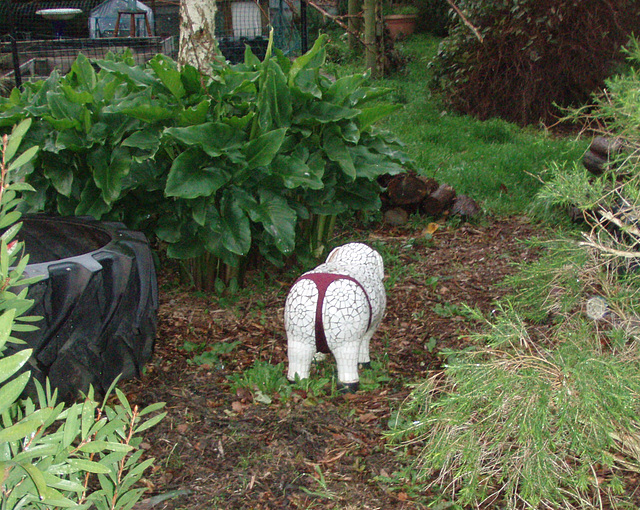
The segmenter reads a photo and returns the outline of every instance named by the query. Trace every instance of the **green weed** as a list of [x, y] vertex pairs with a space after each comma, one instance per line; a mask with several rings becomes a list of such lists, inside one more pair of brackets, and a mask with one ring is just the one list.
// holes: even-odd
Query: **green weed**
[[189, 353], [195, 353], [192, 359], [186, 361], [190, 364], [201, 365], [209, 365], [216, 366], [221, 364], [220, 355], [229, 354], [235, 350], [241, 343], [240, 341], [228, 342], [219, 342], [212, 344], [206, 343], [208, 342], [197, 343], [186, 341], [183, 344], [182, 349]]
[[330, 489], [322, 471], [318, 465], [314, 466], [316, 476], [309, 475], [310, 478], [317, 484], [317, 488], [313, 490], [308, 489], [305, 487], [301, 487], [302, 491], [311, 496], [316, 497], [332, 500], [336, 498], [335, 493]]
[[468, 306], [464, 305], [460, 305], [452, 303], [437, 303], [432, 307], [432, 311], [437, 315], [444, 318], [461, 317], [469, 319], [473, 317], [473, 313]]

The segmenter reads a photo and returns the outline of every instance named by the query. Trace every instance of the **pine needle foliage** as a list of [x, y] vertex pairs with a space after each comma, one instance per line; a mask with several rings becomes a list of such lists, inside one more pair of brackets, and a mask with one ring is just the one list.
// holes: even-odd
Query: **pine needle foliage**
[[600, 177], [588, 175], [579, 164], [556, 166], [537, 197], [543, 209], [576, 207], [585, 217], [582, 229], [551, 242], [536, 241], [543, 252], [538, 262], [521, 266], [519, 273], [505, 282], [514, 289], [513, 295], [498, 304], [490, 318], [474, 312], [485, 326], [472, 337], [474, 348], [449, 354], [445, 369], [417, 386], [390, 423], [389, 440], [404, 452], [417, 452], [414, 458], [417, 479], [426, 487], [459, 504], [480, 508], [530, 509], [635, 508], [626, 474], [640, 471], [640, 206], [640, 45], [634, 41], [629, 48], [630, 71], [609, 81], [607, 90], [588, 107], [574, 112], [612, 138], [619, 140], [621, 149]]
[[[490, 347], [452, 357], [444, 375], [431, 378], [418, 386], [392, 423], [389, 438], [403, 446], [419, 447], [415, 465], [426, 488], [443, 487], [445, 492], [459, 504], [479, 506], [494, 504], [502, 508], [588, 508], [602, 497], [614, 502], [624, 490], [620, 467], [640, 469], [640, 459], [633, 449], [639, 442], [637, 418], [640, 408], [640, 358], [629, 350], [622, 356], [603, 351], [596, 342], [584, 342], [593, 333], [591, 325], [581, 318], [562, 334], [561, 343], [553, 350], [526, 350], [511, 344], [502, 349]], [[500, 344], [505, 325], [510, 323], [512, 331], [521, 331], [518, 315], [503, 318], [499, 327], [492, 326], [486, 336], [490, 343]], [[623, 447], [621, 438], [628, 438], [629, 445]]]

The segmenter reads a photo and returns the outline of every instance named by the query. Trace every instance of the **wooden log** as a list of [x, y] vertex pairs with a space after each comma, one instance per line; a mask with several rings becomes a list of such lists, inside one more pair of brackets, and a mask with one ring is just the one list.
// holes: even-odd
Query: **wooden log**
[[590, 150], [584, 154], [582, 162], [584, 167], [591, 173], [597, 176], [601, 175], [604, 171], [608, 162], [607, 157], [594, 152]]
[[601, 136], [596, 136], [592, 141], [590, 145], [589, 150], [606, 159], [607, 158], [618, 153], [623, 149], [623, 145], [619, 139], [613, 139]]
[[435, 191], [423, 199], [420, 204], [420, 211], [427, 216], [438, 216], [441, 214], [451, 206], [456, 196], [455, 190], [450, 186], [446, 184], [441, 184]]
[[481, 211], [480, 207], [475, 200], [465, 195], [458, 195], [454, 200], [450, 210], [451, 214], [460, 216], [464, 218], [471, 218], [477, 216]]
[[413, 205], [417, 206], [426, 196], [433, 192], [438, 185], [436, 181], [432, 179], [423, 178], [411, 173], [395, 175], [388, 184], [386, 193], [390, 206], [404, 206]]

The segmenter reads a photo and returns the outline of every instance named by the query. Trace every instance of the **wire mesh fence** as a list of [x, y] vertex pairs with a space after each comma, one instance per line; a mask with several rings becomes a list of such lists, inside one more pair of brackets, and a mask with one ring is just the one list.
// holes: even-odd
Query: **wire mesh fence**
[[[55, 70], [66, 74], [79, 52], [90, 58], [102, 58], [109, 52], [119, 53], [129, 49], [136, 63], [143, 63], [160, 52], [177, 59], [179, 28], [179, 0], [42, 0], [0, 0], [0, 76], [5, 86], [20, 85], [23, 81], [42, 79]], [[270, 28], [274, 29], [274, 45], [288, 55], [295, 56], [306, 48], [305, 0], [218, 0], [218, 11], [216, 17], [216, 35], [221, 51], [226, 59], [233, 63], [242, 61], [247, 44], [260, 59], [265, 55]]]

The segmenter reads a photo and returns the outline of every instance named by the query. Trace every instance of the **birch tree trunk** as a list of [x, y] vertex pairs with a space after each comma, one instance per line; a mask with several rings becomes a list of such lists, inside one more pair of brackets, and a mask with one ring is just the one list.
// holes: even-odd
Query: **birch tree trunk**
[[180, 8], [180, 36], [178, 62], [180, 66], [188, 64], [193, 66], [202, 72], [208, 74], [209, 70], [209, 63], [221, 57], [215, 37], [215, 24], [216, 0], [182, 0]]

